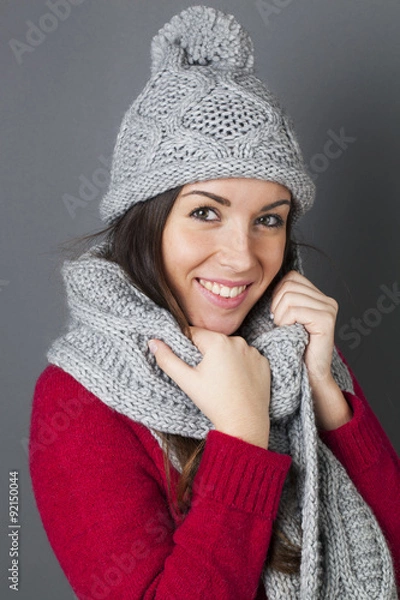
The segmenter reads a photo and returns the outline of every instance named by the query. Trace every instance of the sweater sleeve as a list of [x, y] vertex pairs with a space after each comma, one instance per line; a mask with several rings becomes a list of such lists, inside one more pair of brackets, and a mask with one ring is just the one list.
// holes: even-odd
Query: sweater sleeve
[[168, 600], [215, 598], [222, 600], [253, 600], [256, 595], [285, 478], [292, 458], [256, 446], [213, 429], [208, 433], [201, 462], [194, 480], [191, 508], [183, 521], [175, 525], [168, 503], [163, 477], [151, 453], [144, 446], [134, 427], [128, 426], [126, 420], [90, 393], [70, 375], [51, 364], [39, 377], [34, 391], [30, 435], [30, 473], [37, 506], [51, 546], [77, 597], [82, 600], [106, 598], [110, 600]]
[[395, 450], [377, 418], [369, 405], [355, 376], [345, 359], [342, 353], [338, 350], [341, 357], [347, 366], [353, 380], [354, 394], [343, 392], [346, 399], [353, 411], [353, 417], [348, 423], [334, 430], [328, 431], [320, 431], [320, 437], [342, 463], [359, 492], [373, 511], [389, 545], [392, 555], [396, 574], [397, 584], [400, 590], [400, 462]]

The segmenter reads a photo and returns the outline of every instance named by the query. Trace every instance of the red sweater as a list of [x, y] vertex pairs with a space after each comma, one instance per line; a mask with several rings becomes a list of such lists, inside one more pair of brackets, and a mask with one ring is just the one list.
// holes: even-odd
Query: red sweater
[[[267, 598], [259, 584], [284, 481], [291, 463], [291, 457], [266, 450], [215, 430], [208, 433], [199, 469], [195, 476], [191, 509], [182, 523], [175, 521], [169, 507], [161, 447], [148, 429], [113, 410], [88, 391], [70, 375], [55, 365], [48, 365], [40, 375], [35, 385], [30, 430], [30, 473], [38, 509], [51, 546], [77, 597], [81, 600], [187, 599], [262, 600]], [[356, 394], [344, 393], [354, 413], [350, 422], [333, 431], [319, 434], [345, 467], [359, 491], [374, 512], [389, 544], [400, 581], [400, 464], [394, 449], [365, 399], [362, 391], [352, 373]], [[179, 473], [172, 467], [173, 482], [178, 480]]]

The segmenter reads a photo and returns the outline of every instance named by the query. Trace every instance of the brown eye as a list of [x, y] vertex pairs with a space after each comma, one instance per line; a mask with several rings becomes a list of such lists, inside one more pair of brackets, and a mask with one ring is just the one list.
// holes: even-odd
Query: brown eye
[[[259, 218], [258, 221], [263, 225], [268, 228], [278, 228], [283, 226], [284, 225], [284, 221], [280, 215], [276, 214], [268, 214]], [[270, 221], [272, 218], [272, 222]]]
[[215, 214], [213, 215], [217, 216], [215, 210], [210, 207], [204, 206], [202, 206], [197, 208], [190, 213], [190, 217], [192, 217], [199, 220], [206, 221], [212, 221], [216, 219], [211, 218], [207, 218], [211, 216], [209, 215], [211, 214]]

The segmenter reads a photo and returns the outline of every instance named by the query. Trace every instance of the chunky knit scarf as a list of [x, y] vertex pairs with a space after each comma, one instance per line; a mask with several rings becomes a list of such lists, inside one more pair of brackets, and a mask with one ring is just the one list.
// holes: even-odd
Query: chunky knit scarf
[[[357, 491], [343, 467], [318, 436], [315, 424], [311, 391], [303, 356], [309, 338], [305, 328], [299, 324], [277, 327], [268, 318], [269, 299], [264, 298], [253, 308], [240, 330], [240, 334], [269, 360], [271, 369], [270, 436], [269, 449], [291, 455], [297, 473], [296, 496], [294, 502], [285, 482], [277, 518], [280, 527], [293, 542], [302, 546], [300, 575], [286, 575], [265, 567], [262, 576], [269, 600], [281, 599], [396, 600], [397, 596], [391, 555], [379, 526], [372, 512]], [[184, 393], [157, 365], [147, 346], [149, 338], [163, 339], [178, 356], [193, 367], [203, 358], [197, 348], [183, 334], [171, 314], [158, 306], [134, 286], [120, 267], [102, 257], [103, 242], [87, 251], [76, 260], [63, 262], [62, 272], [65, 282], [70, 313], [67, 332], [54, 341], [47, 354], [48, 360], [68, 372], [101, 400], [117, 411], [150, 428], [200, 439], [205, 438], [214, 425]], [[333, 376], [341, 389], [354, 392], [351, 377], [335, 347], [331, 367]]]

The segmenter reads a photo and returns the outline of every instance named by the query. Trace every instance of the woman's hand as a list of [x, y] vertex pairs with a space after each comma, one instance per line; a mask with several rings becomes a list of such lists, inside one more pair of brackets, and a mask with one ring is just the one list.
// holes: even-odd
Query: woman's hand
[[331, 365], [334, 343], [334, 331], [338, 307], [336, 300], [325, 295], [318, 289], [305, 277], [296, 271], [289, 271], [277, 285], [272, 296], [271, 311], [274, 315], [274, 323], [279, 326], [292, 324], [296, 322], [303, 324], [310, 335], [309, 343], [306, 348], [304, 357], [309, 376], [310, 382], [328, 381], [331, 377]]
[[324, 429], [334, 429], [345, 423], [351, 419], [352, 412], [331, 372], [331, 366], [334, 344], [334, 331], [339, 306], [335, 299], [325, 295], [304, 276], [293, 270], [286, 274], [276, 287], [273, 293], [271, 303], [271, 311], [274, 315], [274, 323], [279, 326], [292, 324], [296, 322], [303, 324], [311, 337], [305, 351], [304, 358], [313, 394], [317, 425]]
[[154, 354], [158, 365], [192, 400], [210, 420], [218, 430], [262, 447], [268, 448], [269, 430], [270, 372], [269, 361], [259, 353], [257, 349], [249, 345], [242, 337], [226, 335], [197, 327], [191, 327], [193, 342], [204, 357], [196, 367], [191, 367], [175, 355], [168, 345], [159, 340], [150, 341], [149, 348], [155, 342], [156, 348]]

